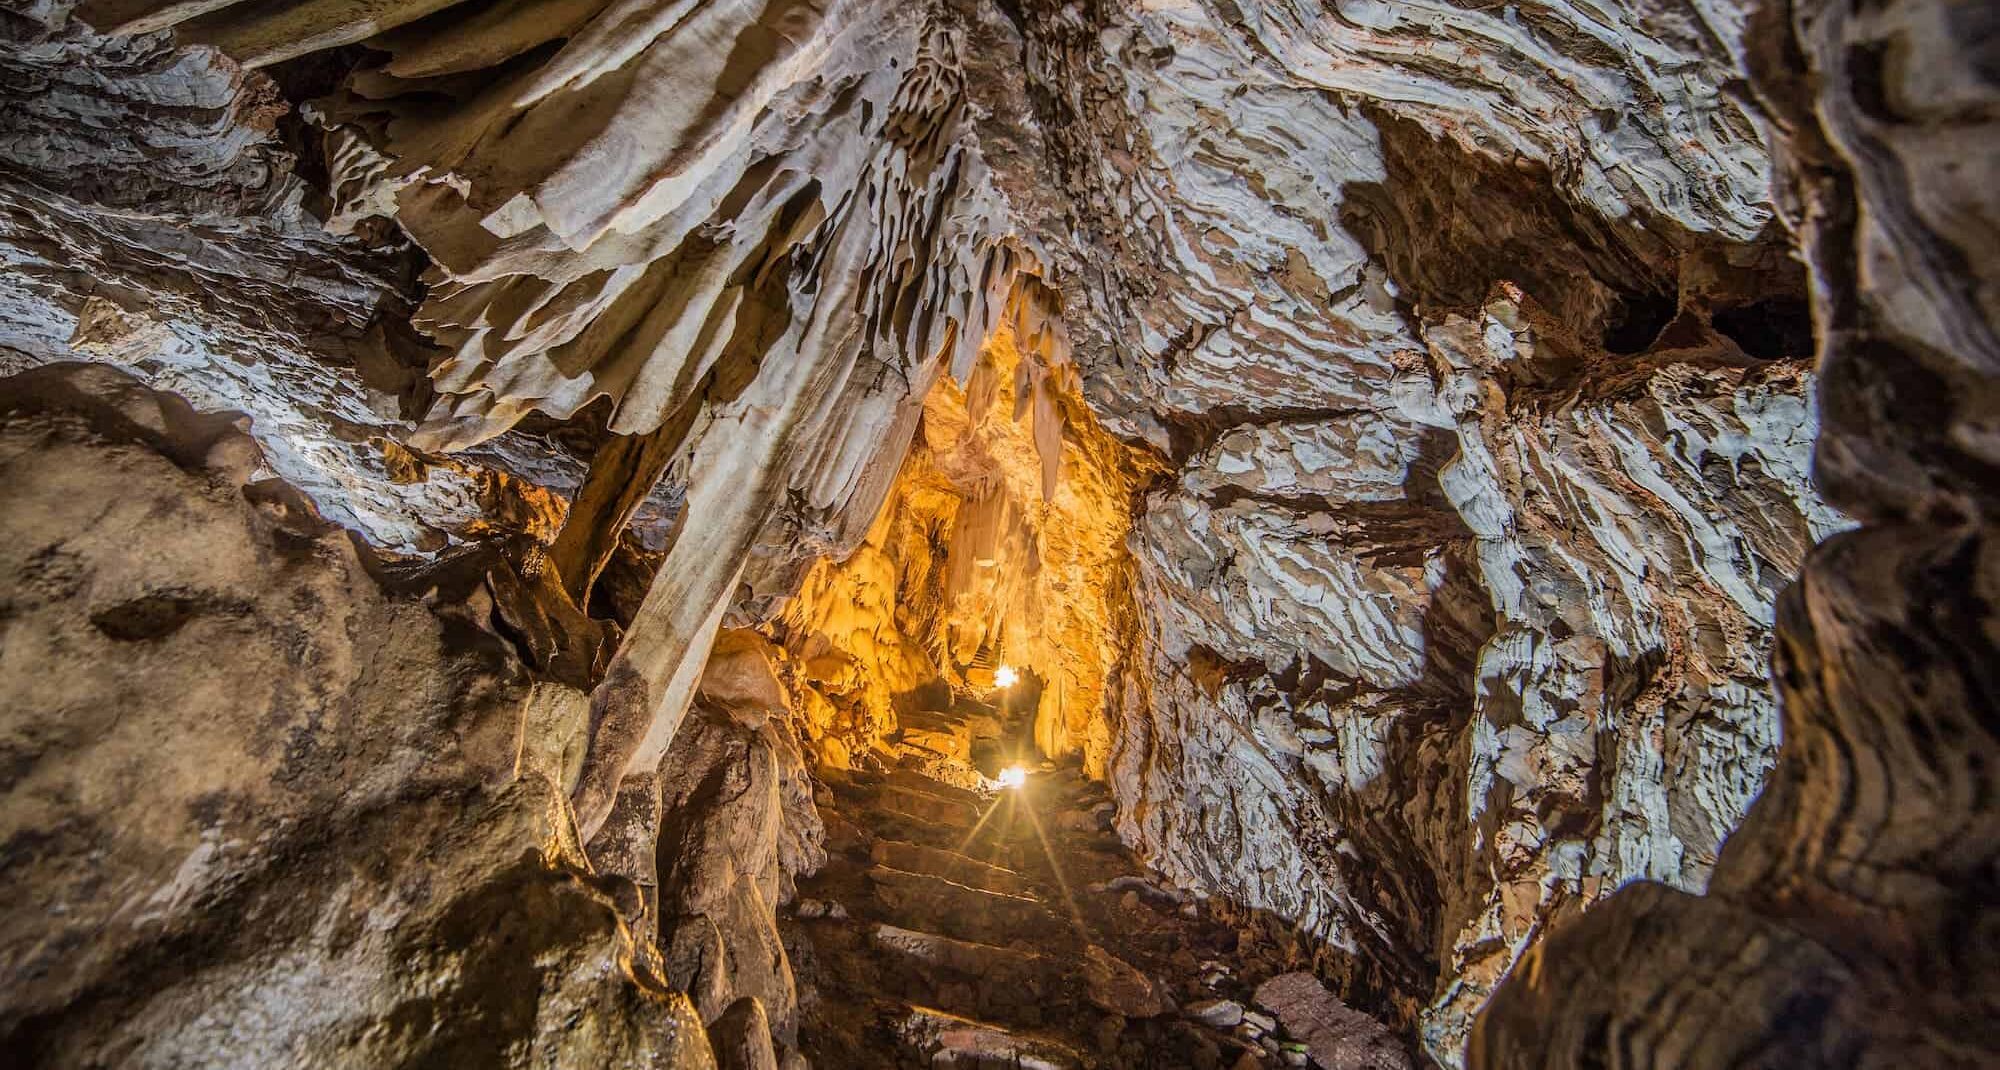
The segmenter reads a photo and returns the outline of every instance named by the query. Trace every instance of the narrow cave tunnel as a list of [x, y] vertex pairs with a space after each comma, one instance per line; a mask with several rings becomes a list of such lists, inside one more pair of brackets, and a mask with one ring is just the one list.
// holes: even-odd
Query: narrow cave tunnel
[[1280, 1068], [1984, 1066], [1996, 1060], [1994, 738], [2000, 332], [1997, 20], [1954, 0], [1365, 5], [605, 0], [36, 0], [0, 14], [0, 1063], [27, 1067]]

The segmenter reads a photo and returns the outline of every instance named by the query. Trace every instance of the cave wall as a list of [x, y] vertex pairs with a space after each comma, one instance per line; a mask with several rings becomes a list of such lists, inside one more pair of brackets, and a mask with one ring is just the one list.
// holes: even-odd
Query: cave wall
[[293, 487], [258, 475], [262, 454], [235, 417], [205, 414], [101, 365], [57, 364], [8, 379], [0, 401], [0, 689], [0, 752], [6, 755], [0, 845], [8, 876], [0, 885], [0, 1045], [20, 1066], [651, 1065], [692, 1069], [716, 1065], [693, 1005], [649, 968], [620, 907], [626, 892], [586, 862], [566, 803], [587, 735], [587, 696], [535, 677], [498, 634], [480, 587], [405, 591]]
[[1473, 1036], [1472, 1061], [1480, 1066], [1623, 1065], [1975, 1065], [1992, 1061], [1991, 1035], [1979, 1024], [1996, 991], [1991, 876], [1997, 831], [1989, 801], [1994, 683], [1992, 484], [1981, 431], [1992, 413], [1995, 315], [1990, 135], [2000, 91], [1993, 64], [2000, 20], [1979, 6], [1910, 2], [1886, 4], [1774, 4], [1765, 10], [1752, 65], [1780, 162], [1779, 202], [1807, 257], [1820, 349], [1822, 416], [1814, 473], [1829, 499], [1863, 524], [1816, 547], [1779, 603], [1773, 678], [1784, 740], [1769, 784], [1725, 846], [1703, 896], [1648, 881], [1628, 887], [1530, 953], [1485, 1011]]
[[1764, 686], [1774, 602], [1812, 544], [1846, 525], [1807, 485], [1815, 406], [1804, 286], [1768, 197], [1769, 152], [1735, 80], [1743, 9], [1535, 4], [1503, 10], [1351, 4], [1324, 15], [1283, 7], [1066, 8], [1029, 17], [1030, 67], [1056, 165], [1091, 241], [1067, 303], [1088, 394], [1107, 425], [1153, 443], [1175, 470], [1144, 497], [1132, 542], [1148, 641], [1123, 694], [1111, 767], [1125, 837], [1174, 878], [1302, 922], [1348, 956], [1351, 991], [1402, 1017], [1440, 1062], [1457, 1063], [1472, 1016], [1524, 946], [1634, 877], [1698, 890], [1773, 761], [1778, 717]]
[[[671, 814], [661, 764], [719, 724], [733, 756], [796, 788], [804, 760], [701, 698], [718, 626], [765, 629], [814, 760], [851, 758], [895, 732], [895, 704], [985, 645], [1051, 671], [1037, 742], [1110, 779], [1124, 837], [1172, 879], [1300, 923], [1335, 950], [1350, 996], [1394, 1013], [1451, 1065], [1486, 994], [1546, 936], [1653, 901], [1764, 932], [1773, 908], [1728, 882], [1722, 844], [1764, 782], [1782, 733], [1765, 681], [1778, 595], [1848, 514], [1901, 531], [1864, 544], [1912, 591], [1972, 573], [1987, 485], [1986, 379], [1994, 309], [1975, 238], [1990, 228], [1990, 161], [1962, 145], [1990, 111], [1978, 16], [1937, 4], [1812, 11], [1750, 31], [1751, 4], [916, 4], [648, 4], [180, 5], [112, 0], [9, 14], [1, 291], [8, 369], [74, 357], [117, 363], [206, 407], [248, 411], [269, 468], [379, 547], [425, 556], [501, 530], [548, 542], [591, 457], [535, 430], [560, 419], [635, 438], [667, 460], [639, 580], [620, 572], [623, 627], [584, 653], [594, 691], [574, 797], [593, 859], [644, 886], [643, 849]], [[689, 847], [692, 859], [754, 854], [726, 882], [761, 897], [741, 946], [760, 940], [774, 856], [764, 842]], [[949, 580], [957, 524], [1025, 583]], [[543, 582], [532, 552], [503, 615], [517, 641]], [[1787, 682], [1785, 745], [1831, 700]], [[1826, 550], [1826, 614], [1842, 617], [1850, 558]], [[1812, 902], [1849, 885], [1791, 882], [1791, 862], [1755, 871]], [[1818, 621], [1793, 657], [1813, 665], [1848, 632]], [[1763, 809], [1832, 791], [1779, 778]], [[1809, 64], [1834, 85], [1818, 98], [1789, 79]], [[1634, 878], [1652, 888], [1582, 911]], [[1017, 373], [982, 379], [1009, 344]], [[1542, 1004], [1494, 1021], [1556, 1021]], [[1918, 596], [1869, 589], [1854, 607]]]
[[502, 530], [552, 532], [583, 471], [575, 457], [534, 442], [498, 440], [484, 450], [449, 458], [410, 450], [405, 422], [429, 396], [423, 344], [408, 323], [418, 259], [399, 234], [330, 232], [311, 180], [318, 153], [300, 139], [293, 110], [278, 86], [211, 52], [180, 47], [162, 33], [120, 38], [97, 33], [65, 2], [11, 8], [0, 21], [0, 77], [8, 102], [0, 117], [0, 265], [0, 372], [77, 359], [115, 364], [202, 407], [249, 414], [270, 470], [306, 492], [326, 515], [387, 552], [428, 555]]

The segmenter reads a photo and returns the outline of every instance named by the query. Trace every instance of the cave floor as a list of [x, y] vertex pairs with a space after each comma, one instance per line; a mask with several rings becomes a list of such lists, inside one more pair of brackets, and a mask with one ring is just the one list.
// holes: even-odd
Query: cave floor
[[1074, 770], [1044, 766], [1018, 788], [986, 793], [949, 785], [910, 768], [831, 777], [819, 803], [828, 828], [829, 863], [802, 885], [786, 938], [802, 990], [802, 1048], [819, 1070], [887, 1066], [1227, 1068], [1327, 1065], [1256, 1006], [1255, 985], [1296, 966], [1297, 947], [1254, 920], [1240, 925], [1152, 879], [1111, 830], [1112, 805], [1103, 789]]

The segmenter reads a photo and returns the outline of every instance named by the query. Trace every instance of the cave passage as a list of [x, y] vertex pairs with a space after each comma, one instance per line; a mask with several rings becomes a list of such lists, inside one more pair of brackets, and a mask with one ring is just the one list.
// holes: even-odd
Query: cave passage
[[0, 12], [0, 1064], [54, 1070], [179, 1067], [747, 1070], [1433, 1070], [1993, 1066], [2000, 991], [2000, 627], [2000, 233], [2000, 5], [1976, 0], [1635, 0], [1330, 5], [1317, 0], [29, 0]]
[[[860, 1070], [893, 1058], [910, 1065], [1195, 1067], [1222, 1068], [1305, 1063], [1316, 1044], [1323, 1062], [1364, 1057], [1372, 1067], [1408, 1066], [1407, 1050], [1393, 1028], [1345, 1006], [1314, 973], [1316, 949], [1290, 924], [1164, 883], [1118, 838], [1109, 788], [1087, 774], [1083, 752], [1047, 748], [1067, 738], [1050, 675], [1076, 671], [1080, 652], [1016, 631], [1049, 619], [1031, 601], [1051, 594], [1032, 570], [1055, 569], [1072, 578], [1066, 596], [1080, 606], [1113, 608], [1109, 586], [1125, 562], [1106, 552], [1094, 568], [1065, 557], [1076, 549], [1042, 537], [1075, 503], [1032, 495], [1039, 469], [1016, 473], [1027, 493], [1004, 538], [995, 538], [992, 505], [941, 494], [935, 463], [920, 453], [907, 462], [878, 530], [905, 524], [924, 537], [868, 543], [891, 560], [849, 559], [847, 583], [807, 584], [808, 599], [852, 592], [859, 568], [898, 577], [897, 600], [795, 608], [786, 620], [821, 622], [817, 631], [779, 635], [828, 707], [863, 704], [824, 726], [849, 768], [820, 767], [817, 799], [828, 862], [800, 884], [784, 935], [803, 988], [817, 994], [802, 1004], [798, 1044], [814, 1066]], [[1008, 421], [966, 426], [957, 452], [989, 460], [967, 480], [973, 487], [1007, 486]], [[889, 727], [872, 741], [862, 734], [867, 696], [887, 694]], [[837, 633], [859, 679], [826, 671]], [[926, 409], [948, 421], [959, 411], [949, 386]], [[998, 650], [1054, 659], [1047, 667], [1003, 662]], [[941, 581], [899, 554], [928, 558], [946, 574]], [[953, 580], [950, 562], [969, 559], [974, 581]], [[868, 651], [888, 652], [885, 666], [861, 661]], [[893, 691], [884, 679], [922, 680]], [[1072, 478], [1087, 460], [1070, 456]]]

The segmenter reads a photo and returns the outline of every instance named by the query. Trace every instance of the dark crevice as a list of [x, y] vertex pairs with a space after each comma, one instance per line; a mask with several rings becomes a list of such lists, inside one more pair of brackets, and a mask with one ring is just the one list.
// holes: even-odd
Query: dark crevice
[[1776, 297], [1744, 305], [1721, 309], [1713, 313], [1712, 324], [1717, 332], [1735, 342], [1747, 356], [1762, 361], [1812, 357], [1815, 345], [1809, 304], [1801, 297]]
[[158, 591], [95, 612], [91, 616], [91, 623], [108, 638], [125, 642], [135, 642], [163, 638], [179, 630], [200, 612], [201, 602], [195, 595], [186, 592]]
[[1638, 354], [1651, 348], [1678, 313], [1678, 298], [1671, 293], [1630, 293], [1622, 296], [1613, 314], [1607, 319], [1602, 338], [1603, 348], [1612, 354], [1627, 355]]

